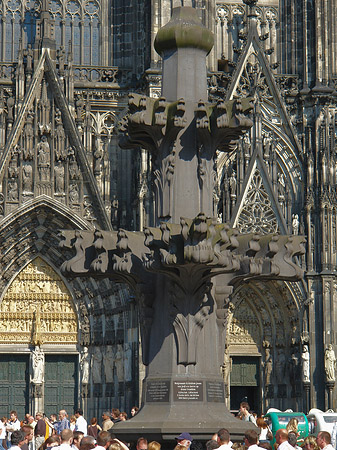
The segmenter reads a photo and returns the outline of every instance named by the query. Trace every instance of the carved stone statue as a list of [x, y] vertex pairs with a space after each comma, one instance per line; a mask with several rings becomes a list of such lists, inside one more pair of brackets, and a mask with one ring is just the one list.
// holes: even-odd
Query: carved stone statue
[[292, 219], [292, 232], [294, 235], [298, 235], [299, 227], [299, 219], [297, 214], [293, 214]]
[[112, 346], [108, 346], [106, 351], [104, 363], [104, 367], [105, 379], [106, 383], [113, 383], [114, 379], [114, 355], [113, 351]]
[[73, 203], [78, 203], [79, 201], [79, 197], [78, 186], [76, 184], [72, 184], [70, 187], [69, 198], [70, 202]]
[[331, 382], [336, 380], [335, 373], [336, 359], [334, 350], [333, 349], [331, 344], [330, 343], [325, 351], [325, 368], [326, 380]]
[[89, 382], [89, 374], [90, 358], [87, 347], [84, 347], [84, 348], [81, 355], [80, 366], [82, 374], [82, 384], [88, 384]]
[[32, 192], [32, 175], [33, 169], [31, 165], [30, 164], [26, 164], [24, 165], [23, 166], [22, 174], [23, 186], [23, 191], [26, 192]]
[[283, 349], [280, 349], [278, 352], [277, 361], [276, 359], [275, 367], [277, 382], [281, 384], [285, 383], [284, 382], [285, 372], [285, 364], [286, 360], [285, 355]]
[[132, 350], [131, 345], [130, 343], [126, 343], [124, 346], [124, 362], [125, 360], [124, 367], [125, 377], [125, 381], [131, 381], [132, 379]]
[[49, 181], [49, 177], [50, 157], [50, 148], [46, 136], [42, 136], [40, 142], [37, 147], [38, 161], [38, 165], [40, 176], [40, 180], [43, 181]]
[[59, 161], [57, 165], [56, 164], [54, 168], [55, 178], [55, 191], [58, 193], [60, 193], [64, 191], [64, 172], [65, 172], [63, 164]]
[[102, 381], [102, 355], [100, 347], [95, 347], [93, 352], [92, 355], [92, 379], [94, 384], [100, 384]]
[[265, 375], [265, 384], [266, 386], [271, 384], [271, 379], [273, 368], [273, 361], [270, 349], [268, 346], [265, 350], [265, 363], [264, 367]]
[[305, 382], [310, 382], [310, 356], [308, 348], [305, 344], [303, 347], [303, 351], [301, 356], [302, 360], [302, 380]]
[[118, 344], [117, 347], [117, 351], [115, 355], [115, 360], [116, 374], [119, 382], [122, 382], [124, 378], [124, 369], [123, 352], [123, 348], [121, 344]]
[[44, 381], [44, 363], [45, 359], [44, 357], [44, 353], [40, 348], [37, 344], [31, 355], [32, 371], [32, 377], [31, 382], [35, 384], [42, 384]]

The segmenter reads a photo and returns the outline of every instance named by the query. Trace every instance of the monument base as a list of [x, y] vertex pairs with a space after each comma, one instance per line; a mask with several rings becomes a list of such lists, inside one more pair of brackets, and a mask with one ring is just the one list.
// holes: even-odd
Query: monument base
[[127, 442], [136, 441], [140, 436], [163, 443], [168, 442], [175, 443], [175, 437], [179, 436], [181, 432], [189, 432], [195, 440], [208, 441], [219, 429], [224, 428], [228, 429], [232, 441], [243, 441], [244, 433], [249, 429], [257, 429], [251, 422], [244, 422], [234, 417], [226, 408], [223, 395], [223, 384], [217, 380], [202, 380], [198, 381], [182, 379], [164, 380], [151, 380], [144, 381], [145, 404], [135, 417], [125, 422], [119, 422], [110, 430], [120, 439]]

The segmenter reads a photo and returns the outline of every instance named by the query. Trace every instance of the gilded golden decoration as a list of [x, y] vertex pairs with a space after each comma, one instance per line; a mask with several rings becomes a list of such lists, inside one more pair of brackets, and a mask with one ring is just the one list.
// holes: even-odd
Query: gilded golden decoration
[[72, 302], [71, 296], [59, 275], [41, 258], [37, 257], [20, 272], [9, 287], [0, 305], [0, 343], [24, 343], [38, 345], [45, 343], [62, 344], [77, 343], [78, 335], [77, 317]]

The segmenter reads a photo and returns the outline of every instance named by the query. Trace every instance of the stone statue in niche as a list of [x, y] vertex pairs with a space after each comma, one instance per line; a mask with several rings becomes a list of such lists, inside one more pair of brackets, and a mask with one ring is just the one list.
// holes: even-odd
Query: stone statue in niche
[[31, 165], [29, 164], [25, 164], [23, 165], [22, 174], [23, 188], [23, 192], [32, 192], [33, 184], [33, 169]]
[[16, 179], [13, 179], [8, 182], [8, 201], [17, 201], [18, 199], [18, 184]]
[[121, 344], [118, 344], [117, 346], [117, 350], [115, 356], [115, 361], [114, 359], [116, 370], [116, 374], [119, 382], [122, 382], [124, 379], [124, 369], [123, 352], [123, 348]]
[[104, 362], [104, 367], [105, 379], [106, 383], [113, 383], [114, 379], [114, 361], [115, 357], [113, 351], [112, 346], [108, 346], [106, 350], [106, 352]]
[[336, 360], [335, 353], [331, 344], [329, 344], [325, 351], [325, 357], [324, 362], [325, 360], [325, 368], [326, 380], [329, 382], [334, 382], [336, 378], [335, 375]]
[[44, 353], [40, 348], [38, 344], [32, 352], [31, 355], [32, 375], [31, 382], [35, 384], [42, 384], [44, 381], [44, 364], [45, 360]]
[[284, 353], [283, 349], [279, 349], [278, 352], [277, 359], [275, 365], [275, 367], [277, 382], [281, 384], [284, 383], [285, 371], [286, 358]]
[[79, 203], [79, 197], [78, 186], [76, 184], [72, 184], [70, 187], [69, 195], [69, 199], [71, 203]]
[[268, 346], [265, 350], [265, 361], [264, 365], [265, 379], [265, 384], [266, 386], [271, 384], [271, 380], [273, 368], [273, 361], [271, 353], [271, 350]]
[[55, 114], [56, 128], [55, 152], [56, 159], [57, 161], [61, 160], [65, 160], [67, 156], [67, 151], [65, 148], [65, 133], [63, 127], [62, 119], [60, 110], [57, 109]]
[[299, 229], [299, 219], [298, 214], [293, 214], [292, 217], [292, 231], [293, 235], [298, 235]]
[[54, 168], [55, 178], [55, 192], [59, 193], [64, 192], [64, 180], [65, 172], [64, 167], [61, 161], [58, 161], [57, 166], [56, 164]]
[[27, 116], [26, 123], [24, 130], [24, 139], [23, 152], [23, 156], [24, 160], [32, 160], [34, 155], [33, 144], [34, 134], [33, 125], [34, 113], [31, 111], [29, 111]]
[[308, 347], [307, 345], [304, 345], [301, 357], [302, 361], [302, 378], [303, 382], [310, 382], [310, 356], [309, 352]]
[[40, 142], [37, 147], [38, 161], [38, 166], [40, 177], [40, 181], [49, 181], [50, 156], [50, 148], [47, 139], [47, 137], [43, 135]]
[[89, 383], [89, 372], [90, 362], [90, 358], [87, 347], [84, 347], [84, 348], [81, 355], [80, 366], [82, 374], [82, 384], [84, 385]]
[[124, 362], [125, 360], [124, 367], [125, 381], [131, 381], [132, 379], [132, 348], [130, 343], [125, 343], [124, 348]]
[[102, 381], [102, 353], [100, 347], [95, 347], [93, 352], [92, 355], [92, 379], [94, 384], [100, 384]]

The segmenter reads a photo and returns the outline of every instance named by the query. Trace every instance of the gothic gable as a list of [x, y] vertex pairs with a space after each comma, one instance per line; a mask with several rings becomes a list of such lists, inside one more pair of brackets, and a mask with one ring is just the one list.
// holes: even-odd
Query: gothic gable
[[[94, 174], [101, 171], [102, 150], [95, 148], [97, 155], [90, 164], [83, 145], [74, 117], [74, 109], [67, 100], [66, 93], [62, 85], [65, 81], [60, 79], [47, 51], [44, 51], [33, 75], [28, 88], [19, 105], [15, 120], [0, 163], [0, 172], [2, 180], [3, 203], [1, 213], [5, 216], [18, 208], [23, 204], [41, 195], [49, 196], [56, 202], [62, 203], [87, 221], [89, 227], [94, 225], [98, 227], [107, 229], [112, 228]], [[11, 104], [7, 99], [7, 104]]]

